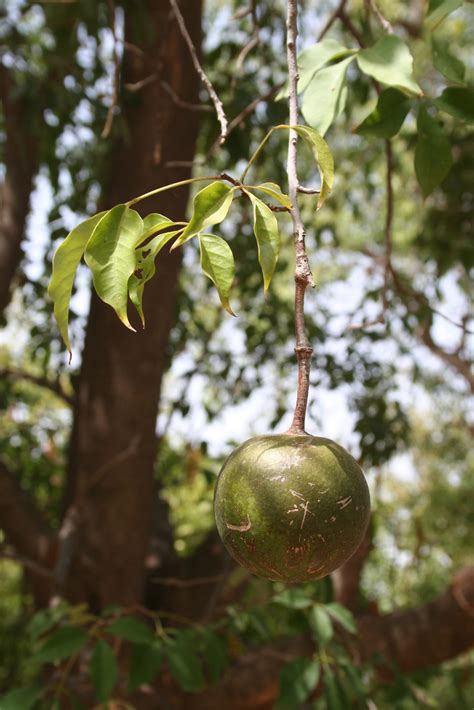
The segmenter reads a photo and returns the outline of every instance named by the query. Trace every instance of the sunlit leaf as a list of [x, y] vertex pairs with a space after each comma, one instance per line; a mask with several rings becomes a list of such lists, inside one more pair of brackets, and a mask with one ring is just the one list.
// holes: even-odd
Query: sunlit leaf
[[277, 201], [281, 205], [291, 210], [292, 205], [291, 201], [288, 195], [284, 194], [281, 189], [280, 186], [275, 183], [270, 182], [266, 182], [255, 186], [246, 186], [246, 189], [250, 190], [254, 190], [262, 192], [268, 195]]
[[417, 118], [418, 139], [415, 151], [415, 170], [417, 179], [425, 198], [440, 184], [450, 171], [452, 164], [452, 157], [451, 144], [443, 132], [441, 127], [434, 118], [432, 118], [424, 106], [421, 106]]
[[143, 218], [143, 231], [137, 243], [138, 246], [154, 234], [170, 227], [175, 223], [165, 216], [158, 213], [151, 213]]
[[233, 188], [221, 182], [216, 181], [207, 186], [197, 193], [193, 201], [193, 213], [190, 221], [180, 238], [173, 244], [173, 249], [183, 244], [196, 235], [208, 227], [221, 223], [226, 217], [232, 202], [234, 192]]
[[331, 38], [324, 38], [323, 40], [314, 45], [303, 50], [298, 56], [297, 60], [299, 73], [298, 88], [298, 93], [303, 93], [307, 87], [314, 74], [325, 66], [328, 62], [342, 59], [351, 54], [356, 54], [355, 50], [348, 49], [335, 39]]
[[49, 636], [38, 651], [34, 654], [33, 658], [34, 662], [45, 663], [62, 660], [71, 656], [79, 652], [84, 646], [88, 639], [87, 633], [81, 629], [74, 627], [65, 627], [57, 630]]
[[434, 104], [441, 110], [457, 118], [470, 124], [474, 123], [474, 88], [452, 87], [447, 87], [439, 97], [433, 100]]
[[289, 588], [277, 594], [272, 598], [272, 602], [291, 609], [303, 609], [311, 607], [313, 603], [312, 599], [305, 593], [303, 589], [293, 588]]
[[306, 658], [295, 658], [287, 663], [282, 669], [280, 674], [279, 693], [275, 707], [275, 710], [294, 710], [300, 707], [308, 698], [310, 694], [316, 687], [318, 683], [320, 675], [320, 664], [312, 659]]
[[128, 641], [138, 643], [152, 643], [155, 637], [153, 632], [149, 627], [139, 620], [129, 617], [124, 617], [115, 620], [108, 628], [109, 633]]
[[208, 234], [200, 234], [199, 236], [201, 267], [204, 273], [215, 285], [222, 305], [227, 312], [231, 315], [235, 315], [233, 312], [229, 302], [229, 296], [234, 277], [235, 268], [234, 263], [234, 258], [231, 249], [225, 240], [216, 235]]
[[58, 248], [54, 256], [52, 266], [52, 277], [47, 291], [54, 302], [54, 314], [62, 337], [69, 352], [71, 352], [71, 348], [68, 331], [69, 309], [75, 274], [89, 240], [98, 222], [106, 213], [102, 212], [87, 219], [72, 230]]
[[379, 96], [376, 107], [358, 127], [355, 132], [361, 135], [368, 136], [374, 136], [387, 139], [396, 135], [399, 131], [411, 106], [410, 99], [403, 93], [397, 89], [392, 87], [383, 91]]
[[307, 87], [302, 100], [302, 112], [306, 122], [323, 137], [328, 129], [344, 109], [347, 97], [347, 88], [345, 84], [346, 69], [355, 56], [350, 57], [330, 66], [323, 68], [314, 74]]
[[295, 126], [294, 129], [305, 142], [311, 151], [316, 162], [321, 179], [321, 186], [317, 204], [318, 210], [322, 205], [332, 190], [334, 179], [334, 160], [330, 149], [327, 143], [317, 131], [311, 128], [304, 126]]
[[432, 10], [426, 18], [424, 25], [426, 29], [432, 32], [448, 15], [460, 7], [461, 7], [463, 0], [445, 0], [439, 4], [438, 4], [436, 8]]
[[339, 604], [335, 603], [330, 603], [325, 605], [324, 609], [338, 622], [348, 631], [353, 634], [357, 633], [357, 628], [352, 613], [346, 608]]
[[308, 620], [315, 639], [320, 646], [324, 646], [330, 641], [334, 634], [332, 623], [329, 615], [324, 606], [316, 604], [308, 611]]
[[434, 37], [431, 38], [433, 64], [436, 69], [450, 81], [459, 84], [463, 84], [465, 80], [465, 74], [466, 68], [462, 61], [461, 61], [449, 51], [449, 44]]
[[145, 319], [143, 309], [143, 295], [145, 284], [152, 279], [156, 271], [155, 261], [158, 254], [165, 245], [173, 238], [183, 230], [181, 229], [160, 234], [155, 237], [144, 246], [139, 247], [136, 251], [136, 260], [135, 269], [129, 280], [128, 287], [130, 299], [139, 314], [143, 327], [145, 324]]
[[127, 314], [128, 284], [129, 279], [135, 268], [135, 248], [139, 238], [143, 231], [143, 222], [139, 214], [134, 210], [122, 204], [114, 207], [103, 217], [97, 225], [86, 247], [85, 254], [85, 260], [92, 272], [95, 289], [99, 297], [113, 308], [119, 318], [129, 329], [134, 330], [129, 322]]
[[116, 684], [118, 677], [118, 667], [116, 659], [112, 649], [108, 643], [101, 639], [96, 644], [92, 652], [90, 661], [89, 670], [92, 683], [98, 700], [104, 702], [109, 698]]
[[278, 260], [280, 248], [280, 236], [277, 219], [271, 209], [260, 200], [250, 193], [248, 193], [253, 206], [254, 232], [257, 241], [259, 262], [261, 267], [264, 281], [264, 290], [268, 290]]
[[360, 70], [383, 84], [396, 87], [407, 91], [412, 94], [418, 95], [422, 93], [413, 76], [413, 58], [407, 45], [398, 37], [394, 35], [385, 35], [372, 46], [359, 52], [357, 59]]
[[131, 652], [129, 668], [129, 686], [130, 690], [134, 690], [144, 684], [149, 683], [156, 677], [161, 667], [163, 654], [160, 642], [156, 641], [151, 644], [134, 644]]

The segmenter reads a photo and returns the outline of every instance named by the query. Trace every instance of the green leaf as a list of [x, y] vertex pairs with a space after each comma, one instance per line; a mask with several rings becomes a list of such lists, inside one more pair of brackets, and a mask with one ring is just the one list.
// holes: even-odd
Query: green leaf
[[157, 235], [149, 242], [144, 246], [139, 247], [136, 251], [136, 262], [134, 272], [131, 276], [128, 283], [129, 296], [139, 315], [143, 326], [145, 325], [145, 319], [143, 309], [143, 295], [145, 284], [154, 276], [156, 271], [155, 260], [158, 254], [165, 245], [174, 237], [182, 231], [182, 227], [181, 229]]
[[323, 136], [332, 124], [344, 109], [347, 97], [347, 88], [345, 84], [346, 69], [355, 56], [351, 56], [335, 64], [320, 70], [314, 74], [305, 91], [302, 101], [302, 113], [306, 122], [322, 136]]
[[429, 114], [424, 106], [420, 106], [417, 122], [418, 134], [418, 139], [415, 151], [415, 173], [425, 199], [440, 184], [450, 171], [452, 164], [452, 155], [450, 142], [444, 135], [440, 126]]
[[47, 639], [38, 651], [33, 656], [34, 661], [40, 663], [47, 663], [62, 660], [78, 653], [84, 646], [88, 639], [87, 633], [81, 629], [73, 627], [65, 627], [57, 630], [50, 636]]
[[124, 617], [115, 620], [108, 628], [108, 630], [111, 634], [128, 641], [138, 643], [151, 643], [155, 638], [153, 631], [149, 627], [139, 620], [129, 617]]
[[328, 669], [326, 669], [324, 673], [324, 681], [325, 697], [327, 704], [327, 710], [347, 710], [347, 705], [344, 699], [344, 692], [333, 672]]
[[328, 62], [342, 59], [351, 54], [356, 54], [355, 50], [348, 49], [335, 39], [330, 38], [326, 38], [316, 44], [303, 50], [298, 56], [297, 60], [299, 77], [298, 84], [298, 93], [300, 94], [304, 92], [315, 73], [324, 67]]
[[400, 88], [416, 95], [421, 95], [421, 90], [413, 77], [413, 59], [409, 48], [401, 39], [394, 35], [385, 35], [372, 46], [359, 52], [357, 59], [360, 70], [383, 84]]
[[143, 231], [136, 245], [142, 244], [147, 239], [154, 234], [170, 227], [174, 225], [174, 222], [165, 216], [158, 213], [151, 213], [143, 218]]
[[161, 643], [157, 641], [152, 644], [134, 644], [131, 652], [129, 670], [129, 689], [134, 690], [144, 684], [149, 683], [157, 676], [162, 664], [162, 652]]
[[183, 244], [206, 228], [221, 223], [226, 217], [231, 205], [233, 199], [234, 189], [222, 182], [216, 181], [207, 186], [197, 193], [193, 201], [193, 213], [190, 221], [180, 238], [174, 243], [173, 249]]
[[204, 678], [201, 663], [196, 653], [196, 640], [194, 635], [187, 632], [180, 632], [168, 647], [167, 653], [169, 668], [172, 675], [177, 682], [184, 691], [195, 693], [201, 691], [204, 686]]
[[0, 698], [0, 710], [31, 710], [42, 693], [42, 689], [35, 687], [27, 687], [25, 688], [13, 689]]
[[332, 639], [334, 632], [330, 616], [323, 605], [316, 604], [308, 611], [308, 621], [316, 641], [320, 646], [324, 646]]
[[317, 165], [321, 180], [321, 187], [317, 204], [318, 210], [322, 205], [332, 190], [334, 179], [334, 160], [330, 149], [327, 143], [317, 131], [311, 128], [304, 126], [295, 126], [292, 127], [308, 146], [312, 153]]
[[69, 308], [75, 274], [89, 240], [98, 222], [106, 213], [102, 212], [87, 219], [72, 230], [58, 248], [54, 256], [52, 266], [52, 276], [48, 288], [48, 292], [54, 303], [54, 313], [61, 335], [68, 350], [71, 354], [71, 346], [68, 332]]
[[98, 700], [104, 702], [109, 698], [118, 679], [118, 667], [116, 659], [112, 649], [108, 643], [101, 639], [96, 644], [93, 650], [90, 661], [89, 670], [92, 683]]
[[318, 683], [320, 675], [320, 664], [308, 658], [295, 658], [287, 663], [282, 669], [280, 674], [279, 693], [276, 705], [274, 710], [294, 710], [299, 707], [307, 700], [309, 695], [316, 687]]
[[426, 17], [424, 27], [431, 32], [451, 13], [460, 7], [461, 7], [463, 0], [444, 0]]
[[217, 682], [229, 664], [229, 659], [227, 651], [227, 645], [222, 637], [206, 629], [203, 635], [204, 654], [209, 672], [209, 676], [212, 683]]
[[325, 610], [338, 622], [348, 631], [353, 634], [357, 634], [357, 628], [352, 613], [346, 608], [339, 604], [335, 603], [330, 603], [325, 605]]
[[461, 120], [471, 124], [474, 123], [474, 88], [448, 87], [442, 92], [441, 96], [433, 100], [433, 103], [441, 110]]
[[277, 219], [269, 207], [251, 193], [247, 193], [253, 205], [254, 233], [257, 241], [259, 262], [261, 267], [264, 281], [264, 291], [268, 290], [278, 259], [280, 248], [280, 236]]
[[234, 258], [231, 249], [225, 240], [218, 236], [210, 234], [200, 234], [199, 237], [201, 264], [202, 272], [213, 282], [217, 289], [221, 303], [225, 310], [231, 315], [235, 315], [232, 310], [229, 301], [229, 294], [233, 282], [235, 269], [234, 264]]
[[436, 69], [450, 81], [460, 84], [463, 84], [465, 80], [465, 64], [449, 52], [449, 44], [433, 37], [431, 39], [433, 63]]
[[95, 290], [100, 298], [114, 309], [121, 322], [133, 331], [134, 329], [129, 322], [127, 314], [128, 282], [135, 268], [135, 247], [143, 231], [143, 221], [138, 213], [125, 205], [121, 204], [114, 207], [103, 217], [97, 225], [86, 247], [85, 254], [85, 260], [92, 272]]
[[313, 605], [313, 601], [303, 589], [294, 588], [289, 588], [277, 594], [272, 598], [272, 602], [288, 608], [297, 610], [311, 607]]
[[381, 93], [378, 99], [377, 104], [373, 112], [359, 125], [355, 131], [358, 135], [373, 136], [387, 139], [396, 135], [399, 131], [410, 109], [411, 105], [409, 98], [403, 93], [395, 88], [388, 88]]
[[292, 205], [291, 201], [288, 195], [282, 192], [280, 186], [275, 183], [271, 182], [267, 182], [254, 186], [246, 186], [246, 190], [257, 190], [263, 192], [268, 195], [274, 199], [281, 205], [291, 210]]

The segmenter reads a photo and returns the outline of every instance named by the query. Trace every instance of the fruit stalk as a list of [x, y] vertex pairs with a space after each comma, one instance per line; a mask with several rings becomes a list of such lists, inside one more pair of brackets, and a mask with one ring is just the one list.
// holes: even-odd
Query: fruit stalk
[[[292, 204], [291, 212], [295, 250], [295, 299], [294, 303], [296, 344], [295, 349], [298, 365], [298, 380], [296, 404], [292, 423], [287, 433], [304, 434], [304, 430], [310, 379], [311, 356], [313, 351], [306, 332], [304, 320], [304, 304], [306, 287], [315, 285], [310, 268], [305, 245], [305, 231], [297, 201], [298, 191], [297, 158], [297, 133], [290, 129], [289, 136], [287, 169], [289, 189], [289, 194]], [[298, 72], [297, 62], [298, 8], [298, 0], [288, 0], [287, 7], [287, 59], [289, 82], [289, 125], [298, 125], [298, 96], [297, 92]]]

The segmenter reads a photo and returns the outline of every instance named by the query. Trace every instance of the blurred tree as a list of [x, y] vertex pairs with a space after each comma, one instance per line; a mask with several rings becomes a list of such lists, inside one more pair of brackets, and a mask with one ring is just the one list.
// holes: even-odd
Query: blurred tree
[[[212, 490], [219, 459], [235, 437], [230, 425], [226, 441], [213, 441], [208, 424], [227, 412], [230, 419], [242, 416], [231, 407], [263, 390], [265, 403], [257, 430], [284, 425], [293, 388], [291, 244], [283, 245], [275, 284], [264, 300], [254, 252], [248, 257], [252, 221], [246, 203], [225, 231], [236, 256], [235, 301], [242, 316], [236, 325], [224, 322], [215, 298], [196, 273], [198, 256], [191, 244], [182, 261], [179, 250], [161, 254], [145, 295], [146, 330], [133, 334], [122, 327], [111, 310], [92, 294], [79, 370], [67, 370], [45, 292], [53, 247], [80, 215], [90, 214], [202, 169], [219, 172], [247, 159], [270, 126], [287, 121], [285, 101], [274, 100], [284, 81], [284, 2], [209, 2], [204, 14], [200, 1], [182, 0], [180, 5], [187, 28], [200, 55], [202, 26], [206, 69], [232, 121], [230, 136], [219, 149], [216, 119], [168, 0], [12, 4], [2, 10], [0, 75], [2, 175], [0, 213], [0, 308], [15, 296], [5, 317], [10, 338], [0, 351], [1, 383], [0, 526], [3, 532], [2, 592], [7, 610], [19, 571], [12, 558], [24, 566], [24, 610], [43, 609], [59, 596], [74, 606], [69, 614], [60, 608], [52, 622], [101, 629], [73, 605], [84, 603], [97, 616], [114, 605], [176, 623], [218, 624], [207, 637], [171, 631], [166, 640], [168, 674], [156, 664], [135, 688], [156, 676], [151, 694], [117, 686], [115, 695], [130, 698], [135, 707], [157, 707], [160, 698], [172, 708], [273, 708], [280, 684], [279, 708], [299, 706], [313, 690], [323, 707], [365, 707], [369, 697], [380, 707], [419, 707], [441, 696], [445, 707], [470, 707], [472, 658], [431, 670], [469, 650], [473, 643], [474, 569], [472, 563], [473, 510], [469, 497], [468, 414], [459, 403], [473, 383], [468, 358], [469, 311], [467, 274], [472, 266], [472, 136], [467, 103], [461, 121], [449, 112], [435, 114], [453, 146], [454, 167], [422, 206], [413, 166], [421, 99], [411, 100], [409, 117], [393, 138], [377, 128], [350, 132], [373, 111], [377, 95], [370, 78], [351, 65], [347, 77], [349, 97], [328, 138], [336, 158], [337, 188], [315, 223], [313, 205], [305, 204], [309, 249], [319, 288], [309, 299], [308, 331], [317, 348], [312, 385], [344, 393], [360, 461], [374, 474], [376, 507], [371, 534], [355, 556], [326, 583], [310, 585], [281, 600], [286, 591], [237, 571], [223, 552], [212, 528]], [[424, 17], [422, 4], [340, 2], [321, 14], [310, 2], [303, 3], [302, 41], [307, 46], [322, 29], [349, 47], [372, 46], [388, 27], [411, 42], [416, 74], [428, 96], [439, 96], [447, 83], [472, 94], [472, 66], [463, 77], [458, 63], [468, 58], [473, 39], [472, 7], [433, 1]], [[33, 238], [25, 239], [26, 222], [35, 217], [34, 186], [42, 198], [49, 193], [48, 240], [40, 273], [32, 271]], [[335, 643], [323, 604], [338, 601], [354, 613], [358, 636], [337, 633]], [[145, 209], [184, 219], [188, 198], [186, 188], [150, 198]], [[284, 142], [277, 139], [258, 165], [262, 175], [284, 185]], [[138, 653], [154, 658], [148, 637], [118, 628], [117, 637], [133, 645], [131, 668], [145, 667]], [[5, 648], [4, 690], [31, 678]], [[104, 646], [95, 645], [93, 677], [114, 679], [113, 662]], [[395, 475], [400, 452], [409, 453], [417, 473], [408, 490]], [[79, 665], [72, 686], [87, 704], [93, 702]], [[299, 657], [314, 658], [315, 641], [323, 682]], [[7, 638], [15, 639], [24, 619], [12, 612]], [[231, 669], [218, 684], [211, 683], [223, 670], [216, 659], [231, 656]], [[16, 652], [26, 655], [37, 643], [24, 633]], [[83, 320], [79, 315], [71, 323], [76, 342], [81, 339]], [[315, 176], [302, 155], [301, 173], [311, 185]], [[195, 655], [198, 650], [207, 660], [205, 683]], [[325, 426], [315, 402], [310, 404], [314, 423]], [[156, 434], [158, 412], [169, 421]], [[37, 621], [36, 638], [48, 629]], [[53, 689], [62, 683], [51, 671]], [[31, 707], [24, 698], [15, 707]]]

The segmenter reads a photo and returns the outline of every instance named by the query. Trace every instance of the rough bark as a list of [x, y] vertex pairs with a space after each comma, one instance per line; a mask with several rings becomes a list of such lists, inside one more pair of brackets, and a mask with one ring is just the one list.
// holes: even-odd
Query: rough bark
[[33, 181], [39, 165], [37, 136], [28, 123], [29, 112], [26, 101], [15, 86], [8, 69], [0, 64], [0, 92], [6, 137], [4, 151], [5, 178], [0, 185], [0, 313], [1, 315], [11, 299], [11, 287], [21, 256], [21, 246], [29, 205], [30, 194], [33, 187]]
[[[74, 411], [74, 419], [65, 507], [67, 524], [62, 546], [61, 575], [66, 578], [65, 593], [70, 599], [86, 601], [96, 608], [112, 603], [130, 605], [142, 599], [144, 561], [151, 530], [154, 499], [153, 471], [156, 454], [156, 419], [162, 378], [166, 365], [168, 339], [175, 313], [180, 254], [177, 250], [171, 254], [163, 252], [157, 262], [157, 273], [145, 291], [146, 330], [133, 335], [121, 325], [112, 310], [93, 297], [90, 312]], [[106, 191], [106, 207], [128, 199], [160, 185], [189, 177], [189, 169], [166, 168], [166, 161], [191, 161], [194, 155], [198, 114], [176, 106], [157, 78], [135, 93], [122, 93], [124, 125], [121, 138], [115, 143], [109, 184]], [[126, 38], [131, 49], [124, 54], [123, 83], [134, 84], [158, 71], [180, 98], [192, 103], [196, 103], [199, 82], [176, 24], [170, 16], [168, 0], [151, 1], [147, 4], [146, 25], [136, 32], [137, 18], [146, 16], [137, 3], [131, 3], [127, 9]], [[188, 194], [181, 188], [137, 206], [143, 212], [159, 211], [179, 220], [184, 216]], [[186, 0], [181, 7], [189, 31], [196, 45], [200, 44], [201, 1]]]

